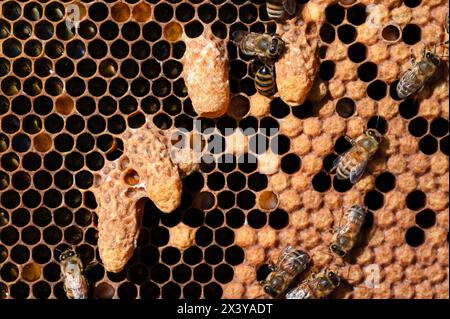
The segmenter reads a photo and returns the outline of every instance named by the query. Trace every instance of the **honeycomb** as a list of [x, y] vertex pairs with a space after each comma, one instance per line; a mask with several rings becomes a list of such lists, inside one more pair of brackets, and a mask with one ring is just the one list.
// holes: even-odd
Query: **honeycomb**
[[[120, 156], [121, 132], [140, 127], [147, 122], [166, 132], [178, 127], [193, 132], [196, 117], [181, 74], [185, 45], [181, 40], [182, 34], [195, 39], [208, 25], [216, 36], [226, 40], [234, 30], [274, 32], [283, 28], [268, 19], [264, 0], [199, 0], [53, 1], [1, 0], [0, 5], [0, 298], [66, 299], [57, 258], [66, 248], [74, 247], [84, 263], [94, 298], [207, 298], [266, 298], [258, 281], [268, 276], [268, 262], [276, 260], [285, 245], [297, 245], [312, 254], [314, 271], [330, 266], [344, 279], [332, 298], [449, 298], [448, 257], [448, 65], [442, 62], [436, 76], [417, 97], [399, 100], [394, 91], [398, 78], [410, 65], [410, 46], [418, 57], [424, 43], [435, 44], [446, 39], [444, 24], [448, 3], [441, 0], [326, 1], [310, 0], [324, 6], [325, 22], [319, 29], [321, 42], [318, 78], [327, 86], [327, 95], [320, 102], [312, 97], [302, 105], [290, 108], [277, 97], [269, 99], [256, 94], [250, 60], [229, 43], [231, 100], [228, 114], [216, 120], [202, 119], [202, 129], [217, 128], [209, 138], [229, 139], [224, 128], [254, 128], [255, 134], [237, 136], [235, 143], [221, 149], [213, 148], [202, 159], [199, 170], [184, 179], [181, 206], [170, 214], [161, 213], [149, 199], [145, 204], [142, 228], [134, 255], [122, 273], [106, 273], [98, 256], [96, 202], [91, 190], [95, 172]], [[355, 138], [369, 126], [385, 134], [383, 145], [362, 179], [355, 185], [336, 179], [330, 168], [334, 159], [350, 147], [343, 135]], [[339, 224], [342, 208], [359, 202], [367, 206], [370, 212], [363, 230], [363, 241], [346, 260], [335, 259], [327, 251], [333, 228]], [[74, 4], [79, 8], [79, 28], [66, 26], [65, 19], [73, 12]], [[378, 271], [377, 284], [370, 286], [374, 272]], [[274, 134], [260, 129], [279, 128]], [[229, 161], [212, 161], [213, 156]]]

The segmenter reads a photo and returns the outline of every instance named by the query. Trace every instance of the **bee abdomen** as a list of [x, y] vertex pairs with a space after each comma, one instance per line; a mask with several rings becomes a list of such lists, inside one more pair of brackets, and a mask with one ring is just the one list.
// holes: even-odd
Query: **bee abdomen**
[[267, 13], [270, 19], [279, 20], [283, 18], [284, 16], [284, 9], [281, 3], [271, 3], [269, 0], [267, 3]]
[[415, 93], [420, 89], [423, 84], [422, 83], [418, 78], [414, 76], [410, 76], [406, 77], [407, 75], [406, 73], [405, 77], [402, 77], [399, 82], [396, 89], [398, 97], [402, 99], [406, 98]]
[[275, 78], [271, 70], [265, 66], [262, 66], [258, 71], [255, 76], [255, 84], [256, 88], [260, 94], [267, 96], [270, 96], [274, 94], [276, 90]]

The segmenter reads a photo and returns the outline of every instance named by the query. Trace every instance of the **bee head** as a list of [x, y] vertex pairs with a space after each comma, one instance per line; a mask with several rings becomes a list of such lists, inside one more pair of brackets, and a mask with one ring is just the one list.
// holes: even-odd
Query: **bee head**
[[382, 134], [380, 133], [375, 129], [368, 129], [366, 132], [366, 134], [367, 136], [372, 138], [378, 143], [380, 143], [382, 140]]
[[330, 271], [329, 271], [327, 275], [327, 276], [329, 280], [333, 285], [334, 287], [338, 287], [340, 283], [340, 279], [334, 272]]
[[427, 60], [432, 62], [436, 67], [440, 62], [439, 58], [431, 52], [426, 52], [426, 54], [425, 55]]
[[331, 252], [337, 256], [342, 258], [345, 257], [346, 254], [337, 244], [333, 243], [330, 246], [330, 248]]
[[269, 52], [271, 56], [275, 57], [281, 54], [284, 48], [284, 43], [279, 37], [275, 36], [276, 37], [273, 37], [269, 48]]
[[263, 289], [264, 289], [264, 292], [268, 294], [270, 296], [275, 298], [278, 295], [276, 291], [268, 285], [265, 285]]
[[60, 258], [59, 256], [60, 261], [64, 261], [66, 259], [75, 255], [75, 252], [72, 250], [68, 250], [66, 251], [62, 253], [61, 252]]

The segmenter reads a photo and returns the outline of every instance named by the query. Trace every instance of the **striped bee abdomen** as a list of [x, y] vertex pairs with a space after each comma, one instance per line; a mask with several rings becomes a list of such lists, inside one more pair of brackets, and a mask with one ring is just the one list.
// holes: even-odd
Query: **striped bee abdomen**
[[268, 0], [266, 5], [267, 7], [267, 13], [270, 19], [279, 20], [283, 19], [285, 12], [281, 1], [272, 1]]
[[399, 82], [396, 89], [397, 89], [397, 95], [402, 99], [406, 98], [411, 95], [417, 92], [423, 86], [423, 82], [417, 77], [414, 71], [414, 69], [407, 71], [402, 77]]
[[259, 93], [265, 96], [270, 96], [274, 94], [276, 90], [275, 76], [274, 75], [273, 71], [268, 67], [264, 65], [260, 68], [258, 70], [255, 75], [255, 86]]

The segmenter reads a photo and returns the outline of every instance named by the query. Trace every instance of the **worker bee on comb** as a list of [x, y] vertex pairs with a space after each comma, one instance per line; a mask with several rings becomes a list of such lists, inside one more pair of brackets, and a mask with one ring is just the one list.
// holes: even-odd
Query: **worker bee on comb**
[[326, 297], [332, 293], [340, 284], [340, 279], [338, 275], [331, 271], [326, 270], [316, 275], [313, 275], [309, 278], [304, 281], [298, 286], [290, 291], [286, 295], [286, 299], [318, 299]]
[[60, 262], [61, 271], [64, 282], [64, 289], [69, 299], [87, 299], [89, 295], [89, 285], [87, 280], [84, 275], [83, 266], [81, 260], [74, 250], [69, 249], [60, 254], [59, 258]]
[[245, 54], [253, 57], [257, 57], [264, 61], [272, 63], [278, 59], [283, 53], [285, 49], [285, 43], [277, 34], [262, 33], [250, 32], [239, 30], [232, 33], [232, 42]]
[[353, 248], [357, 240], [362, 226], [365, 220], [367, 214], [367, 210], [363, 207], [359, 205], [354, 205], [347, 210], [346, 210], [342, 218], [342, 224], [338, 228], [335, 233], [332, 241], [329, 247], [332, 253], [336, 256], [341, 257], [345, 257], [349, 251]]
[[256, 71], [254, 76], [255, 86], [258, 92], [262, 95], [270, 97], [275, 94], [276, 90], [275, 72], [273, 66], [269, 66], [265, 64], [256, 67], [254, 62], [252, 66]]
[[[408, 97], [421, 91], [428, 80], [433, 76], [436, 71], [441, 59], [436, 53], [436, 47], [439, 45], [435, 45], [433, 51], [433, 52], [427, 50], [425, 45], [422, 51], [422, 55], [420, 61], [416, 61], [413, 54], [411, 49], [411, 61], [412, 67], [403, 73], [396, 87], [396, 92], [399, 98], [403, 99]], [[444, 44], [448, 44], [448, 40], [443, 43]]]
[[360, 136], [355, 140], [346, 137], [352, 145], [351, 149], [339, 156], [334, 160], [332, 170], [336, 169], [336, 175], [338, 179], [349, 179], [352, 184], [355, 184], [362, 176], [365, 171], [368, 162], [377, 151], [382, 140], [382, 134], [374, 129], [368, 129]]
[[311, 260], [310, 256], [304, 251], [295, 249], [291, 246], [287, 246], [284, 250], [277, 262], [275, 266], [270, 266], [272, 271], [265, 280], [261, 281], [265, 293], [266, 293], [272, 297], [277, 297], [284, 293], [289, 287], [297, 276], [306, 270]]

